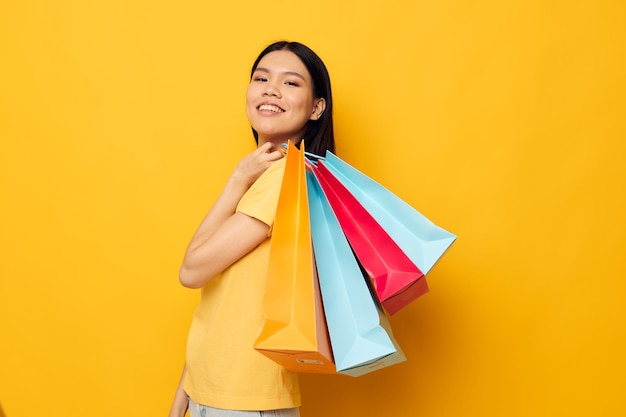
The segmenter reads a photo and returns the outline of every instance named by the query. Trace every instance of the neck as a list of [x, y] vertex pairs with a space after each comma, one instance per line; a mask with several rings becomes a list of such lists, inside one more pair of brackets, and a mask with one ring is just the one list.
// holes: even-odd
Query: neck
[[295, 145], [297, 145], [300, 143], [301, 139], [286, 138], [276, 137], [270, 137], [270, 138], [259, 135], [258, 140], [258, 144], [259, 146], [264, 144], [265, 143], [269, 142], [273, 144], [275, 148], [279, 148], [282, 144], [286, 144], [289, 141]]

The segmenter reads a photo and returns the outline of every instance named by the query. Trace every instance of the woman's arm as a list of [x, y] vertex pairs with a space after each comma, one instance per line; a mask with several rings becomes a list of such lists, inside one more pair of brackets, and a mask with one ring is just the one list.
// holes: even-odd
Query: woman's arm
[[183, 372], [178, 385], [172, 405], [169, 413], [169, 417], [184, 417], [187, 411], [188, 407], [188, 399], [186, 394], [183, 388], [183, 384], [186, 372], [186, 367], [184, 367]]
[[265, 143], [243, 159], [237, 166], [217, 200], [200, 225], [193, 237], [187, 249], [179, 274], [180, 282], [185, 286], [191, 288], [199, 288], [247, 253], [268, 237], [269, 226], [258, 220], [241, 213], [236, 213], [236, 208], [241, 198], [258, 177], [274, 162], [284, 156], [281, 152], [273, 150], [271, 143]]

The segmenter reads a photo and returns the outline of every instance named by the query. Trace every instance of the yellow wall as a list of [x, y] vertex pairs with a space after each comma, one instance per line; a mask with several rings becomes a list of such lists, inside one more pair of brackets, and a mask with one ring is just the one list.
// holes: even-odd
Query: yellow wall
[[303, 375], [304, 416], [624, 416], [626, 269], [624, 265], [626, 150], [624, 1], [497, 1], [411, 0], [383, 3], [364, 0], [301, 2], [120, 1], [4, 1], [0, 9], [0, 402], [7, 416], [82, 416], [151, 416], [166, 415], [183, 361], [185, 337], [198, 294], [177, 284], [177, 268], [188, 239], [237, 160], [253, 147], [243, 105], [249, 65], [264, 45], [282, 37], [307, 43], [323, 57], [334, 79], [338, 153], [460, 238], [430, 275], [431, 292], [392, 318], [392, 325], [409, 361], [361, 378]]

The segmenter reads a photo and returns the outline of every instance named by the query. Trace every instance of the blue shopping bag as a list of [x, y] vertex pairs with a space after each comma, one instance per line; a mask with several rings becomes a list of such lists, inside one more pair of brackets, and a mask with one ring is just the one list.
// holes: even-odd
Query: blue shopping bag
[[364, 275], [334, 214], [316, 178], [311, 172], [307, 172], [307, 184], [312, 237], [319, 282], [330, 340], [337, 372], [356, 377], [407, 360], [394, 338], [388, 320], [380, 304], [368, 286], [368, 281]]
[[355, 168], [343, 161], [331, 152], [327, 152], [322, 164], [338, 179], [390, 236], [408, 257], [426, 275], [455, 240], [456, 236], [435, 224], [407, 203], [378, 183]]
[[360, 265], [371, 281], [375, 293], [385, 310], [392, 315], [428, 291], [428, 287], [423, 273], [403, 251], [382, 227], [339, 180], [329, 171], [323, 161], [319, 161], [317, 166], [311, 165], [311, 170], [319, 184], [352, 250]]

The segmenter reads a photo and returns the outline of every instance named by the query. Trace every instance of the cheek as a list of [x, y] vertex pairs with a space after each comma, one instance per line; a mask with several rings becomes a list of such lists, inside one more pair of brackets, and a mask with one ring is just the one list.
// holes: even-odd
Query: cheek
[[247, 118], [249, 122], [252, 122], [252, 118], [254, 114], [254, 103], [251, 99], [252, 95], [251, 96], [249, 89], [247, 95], [246, 93], [246, 98], [245, 109]]
[[294, 97], [293, 98], [294, 107], [297, 107], [299, 110], [304, 111], [312, 111], [313, 105], [313, 98], [308, 94], [301, 94]]
[[246, 100], [248, 101], [260, 98], [265, 88], [265, 84], [254, 82], [250, 82], [246, 90]]
[[254, 96], [254, 93], [252, 88], [250, 87], [249, 86], [246, 92], [246, 107], [249, 107], [251, 104], [252, 97]]

